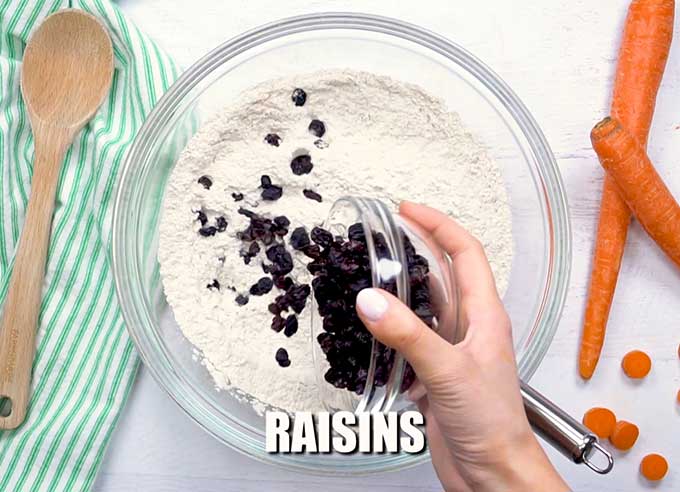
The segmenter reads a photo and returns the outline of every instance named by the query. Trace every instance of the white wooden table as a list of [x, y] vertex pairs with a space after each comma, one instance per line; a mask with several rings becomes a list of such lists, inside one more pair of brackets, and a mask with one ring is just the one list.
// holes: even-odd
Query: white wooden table
[[[674, 402], [680, 383], [680, 362], [676, 353], [680, 337], [680, 273], [670, 265], [637, 225], [632, 226], [604, 355], [594, 379], [586, 385], [578, 378], [575, 361], [602, 175], [587, 138], [592, 124], [606, 114], [620, 32], [628, 0], [454, 0], [383, 1], [355, 0], [120, 0], [123, 10], [185, 66], [224, 40], [244, 30], [281, 17], [317, 11], [365, 11], [404, 19], [449, 37], [483, 59], [511, 85], [537, 118], [555, 152], [569, 195], [574, 239], [572, 280], [562, 323], [548, 354], [531, 383], [578, 417], [589, 407], [600, 403], [615, 409], [619, 417], [638, 423], [642, 432], [636, 447], [627, 454], [616, 453], [617, 465], [608, 477], [599, 477], [583, 467], [572, 465], [551, 451], [551, 457], [575, 491], [680, 490], [680, 406]], [[128, 406], [121, 419], [94, 490], [101, 492], [145, 492], [290, 491], [323, 489], [329, 492], [351, 491], [360, 486], [379, 492], [397, 490], [441, 490], [430, 465], [369, 480], [325, 479], [294, 474], [255, 462], [226, 448], [201, 431], [157, 386], [143, 368]], [[676, 29], [676, 38], [660, 97], [650, 141], [650, 153], [669, 185], [680, 196], [680, 56], [680, 29]], [[625, 379], [619, 367], [621, 355], [633, 348], [647, 350], [655, 363], [650, 377], [638, 384]], [[638, 462], [644, 453], [660, 451], [670, 460], [671, 473], [657, 488], [638, 479]]]

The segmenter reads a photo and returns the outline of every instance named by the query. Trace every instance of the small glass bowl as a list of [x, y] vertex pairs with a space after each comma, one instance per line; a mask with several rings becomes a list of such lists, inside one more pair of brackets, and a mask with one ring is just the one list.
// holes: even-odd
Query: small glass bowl
[[[423, 311], [415, 310], [427, 324], [441, 336], [452, 343], [462, 338], [457, 289], [449, 256], [422, 228], [402, 216], [392, 213], [389, 207], [377, 199], [348, 196], [335, 202], [323, 227], [337, 238], [349, 240], [351, 225], [360, 225], [367, 251], [372, 287], [387, 290], [395, 295], [408, 306], [416, 308], [414, 289], [420, 290], [418, 297], [427, 296], [428, 302], [418, 304]], [[318, 339], [325, 334], [316, 296], [312, 303], [312, 347], [321, 401], [330, 410], [353, 410], [357, 412], [386, 412], [390, 410], [405, 410], [413, 404], [405, 395], [416, 377], [401, 354], [390, 349], [372, 337], [370, 356], [363, 360], [358, 360], [354, 370], [366, 371], [365, 385], [360, 395], [349, 390], [339, 391], [324, 378], [330, 365]], [[387, 375], [379, 375], [378, 371], [387, 369]], [[326, 339], [332, 339], [335, 334], [326, 334]], [[366, 329], [355, 324], [354, 329]], [[415, 265], [414, 258], [418, 258], [419, 265]]]

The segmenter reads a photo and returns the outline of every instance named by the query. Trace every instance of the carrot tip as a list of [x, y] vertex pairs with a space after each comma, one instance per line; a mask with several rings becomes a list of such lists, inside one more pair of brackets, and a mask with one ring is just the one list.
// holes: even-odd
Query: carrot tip
[[580, 357], [578, 366], [580, 376], [584, 379], [587, 380], [591, 379], [593, 375], [596, 368], [597, 364], [599, 358], [585, 357]]

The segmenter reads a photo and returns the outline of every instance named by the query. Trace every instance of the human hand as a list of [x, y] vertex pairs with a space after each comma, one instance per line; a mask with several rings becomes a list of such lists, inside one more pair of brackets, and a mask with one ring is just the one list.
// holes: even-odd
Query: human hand
[[459, 225], [440, 212], [421, 205], [405, 202], [400, 205], [400, 214], [423, 228], [450, 255], [460, 295], [460, 304], [467, 327], [466, 337], [456, 345], [450, 344], [421, 322], [409, 308], [387, 292], [376, 289], [364, 289], [357, 297], [358, 314], [366, 326], [377, 339], [402, 353], [416, 372], [422, 391], [412, 387], [410, 394], [419, 393], [418, 405], [426, 420], [426, 430], [434, 467], [446, 491], [477, 492], [508, 492], [534, 490], [562, 492], [569, 490], [547, 458], [530, 428], [522, 402], [512, 341], [511, 324], [497, 292], [493, 275], [481, 244]]

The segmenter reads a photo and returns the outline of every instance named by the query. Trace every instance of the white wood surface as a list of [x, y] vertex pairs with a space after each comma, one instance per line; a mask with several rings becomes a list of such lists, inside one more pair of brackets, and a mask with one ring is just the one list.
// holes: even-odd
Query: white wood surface
[[[550, 452], [554, 462], [575, 491], [680, 490], [680, 406], [674, 401], [680, 385], [680, 363], [677, 352], [680, 335], [680, 273], [671, 266], [638, 226], [632, 226], [604, 354], [594, 380], [585, 385], [578, 379], [575, 361], [602, 175], [588, 141], [589, 128], [607, 112], [619, 35], [628, 0], [454, 0], [384, 1], [352, 0], [190, 0], [120, 0], [124, 11], [186, 66], [212, 47], [244, 30], [281, 17], [317, 11], [365, 11], [404, 19], [445, 35], [467, 48], [496, 70], [518, 93], [541, 125], [557, 157], [570, 199], [574, 246], [571, 284], [562, 323], [548, 354], [531, 383], [579, 418], [588, 407], [603, 403], [615, 410], [620, 418], [638, 423], [642, 434], [635, 448], [627, 454], [616, 453], [617, 467], [608, 477], [600, 477]], [[330, 492], [350, 491], [360, 487], [376, 491], [409, 490], [441, 490], [430, 466], [366, 479], [323, 479], [295, 474], [257, 463], [218, 444], [183, 414], [142, 368], [131, 399], [116, 432], [94, 489], [98, 492], [247, 491], [290, 491], [324, 489]], [[650, 154], [673, 191], [680, 195], [680, 29], [676, 29], [676, 42], [671, 54], [650, 139]], [[650, 376], [638, 384], [625, 379], [619, 367], [621, 355], [634, 347], [648, 351], [655, 362]], [[670, 461], [671, 471], [664, 482], [653, 487], [639, 479], [638, 462], [647, 452], [663, 452]]]

